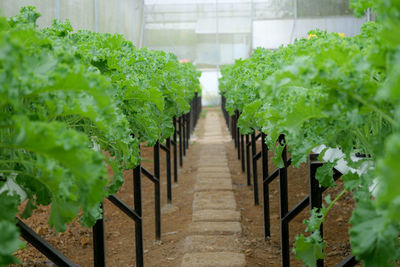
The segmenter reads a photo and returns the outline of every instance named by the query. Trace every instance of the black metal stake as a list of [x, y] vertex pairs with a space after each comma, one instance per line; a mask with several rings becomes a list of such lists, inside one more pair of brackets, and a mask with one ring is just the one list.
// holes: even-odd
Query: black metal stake
[[174, 130], [173, 139], [173, 143], [174, 149], [173, 147], [174, 154], [173, 152], [174, 163], [173, 161], [174, 167], [174, 182], [177, 183], [178, 181], [178, 161], [177, 144], [177, 127], [176, 123], [177, 123], [176, 117], [174, 117], [173, 120]]
[[[314, 155], [310, 155], [309, 160], [309, 172], [310, 194], [310, 209], [318, 208], [319, 210], [322, 206], [322, 189], [319, 184], [319, 183], [316, 178], [316, 175], [317, 169], [323, 165], [323, 163], [317, 162], [315, 162], [316, 160]], [[318, 261], [317, 259], [317, 267], [323, 267], [324, 263], [323, 259], [319, 259]], [[320, 232], [322, 238], [323, 236], [323, 227], [321, 223]]]
[[136, 267], [144, 267], [144, 258], [143, 239], [143, 235], [142, 212], [142, 205], [141, 182], [141, 168], [140, 163], [133, 171], [133, 178], [134, 200], [134, 211], [141, 219], [135, 221], [135, 238], [136, 260]]
[[231, 132], [233, 140], [234, 140], [235, 148], [237, 148], [236, 135], [236, 123], [235, 116], [231, 116], [232, 124], [231, 128], [232, 126]]
[[254, 203], [255, 205], [259, 205], [258, 186], [258, 179], [257, 168], [256, 149], [256, 141], [255, 130], [251, 135], [252, 156], [253, 177], [253, 185], [254, 199]]
[[166, 141], [167, 152], [166, 153], [166, 163], [167, 171], [166, 169], [167, 175], [167, 197], [168, 203], [171, 203], [172, 201], [172, 194], [171, 175], [171, 142], [170, 138], [167, 138]]
[[242, 155], [241, 158], [241, 162], [242, 172], [245, 172], [245, 163], [244, 148], [244, 136], [242, 133], [240, 136], [240, 141], [241, 147], [240, 145], [241, 155]]
[[261, 150], [262, 170], [263, 192], [263, 200], [264, 222], [264, 237], [270, 237], [270, 220], [269, 201], [269, 185], [266, 180], [267, 179], [269, 175], [268, 164], [268, 148], [265, 142], [266, 135], [263, 133], [261, 133]]
[[157, 181], [154, 183], [154, 187], [155, 209], [155, 227], [156, 239], [159, 240], [161, 239], [161, 199], [160, 194], [161, 196], [160, 183], [160, 146], [159, 142], [157, 142], [154, 147], [154, 176]]
[[282, 219], [288, 214], [288, 196], [287, 173], [287, 158], [286, 147], [283, 136], [279, 136], [279, 145], [284, 145], [282, 153], [282, 159], [285, 167], [279, 169], [280, 183], [280, 206], [281, 228], [281, 247], [282, 267], [290, 267], [289, 239], [289, 225], [288, 221]]
[[187, 131], [186, 126], [186, 120], [185, 115], [182, 115], [182, 130], [183, 128], [182, 136], [183, 140], [182, 138], [183, 148], [183, 155], [186, 156], [186, 129]]
[[239, 161], [241, 156], [240, 151], [240, 130], [237, 124], [239, 117], [239, 111], [236, 110], [235, 114], [235, 118], [236, 124], [235, 122], [236, 130], [235, 134], [236, 138], [236, 142], [237, 152], [238, 159]]
[[247, 178], [247, 185], [250, 186], [251, 186], [251, 176], [250, 155], [250, 146], [251, 142], [249, 140], [249, 134], [246, 134], [246, 139], [245, 137], [246, 143], [246, 163], [247, 169], [246, 167], [247, 174], [246, 172]]
[[100, 207], [102, 211], [102, 218], [97, 220], [95, 224], [92, 229], [93, 233], [93, 241], [94, 261], [94, 266], [97, 267], [105, 267], [106, 265], [105, 250], [105, 244], [104, 223], [104, 210], [103, 203], [101, 203]]
[[183, 165], [183, 157], [182, 144], [183, 146], [182, 141], [183, 143], [182, 138], [182, 117], [183, 116], [179, 117], [178, 121], [179, 127], [179, 161], [181, 168]]
[[187, 127], [186, 134], [187, 134], [186, 139], [186, 148], [189, 149], [189, 142], [191, 131], [190, 123], [191, 121], [190, 119], [192, 111], [190, 111], [186, 116]]

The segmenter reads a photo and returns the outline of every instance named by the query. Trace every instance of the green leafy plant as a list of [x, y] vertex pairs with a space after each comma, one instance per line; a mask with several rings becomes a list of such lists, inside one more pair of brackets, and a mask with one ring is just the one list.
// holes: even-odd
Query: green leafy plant
[[[21, 245], [15, 219], [20, 204], [26, 200], [25, 210], [19, 216], [27, 219], [38, 205], [51, 205], [49, 224], [59, 231], [64, 231], [68, 223], [79, 216], [83, 225], [91, 226], [101, 217], [100, 204], [104, 197], [117, 191], [123, 183], [123, 170], [133, 168], [140, 162], [139, 143], [146, 142], [150, 145], [173, 134], [172, 118], [190, 111], [189, 102], [197, 91], [200, 95], [199, 74], [191, 63], [180, 64], [175, 55], [162, 52], [137, 49], [120, 35], [103, 34], [84, 31], [72, 34], [72, 28], [68, 21], [64, 23], [55, 21], [52, 27], [40, 30], [36, 26], [36, 21], [39, 16], [34, 7], [24, 7], [19, 14], [8, 19], [0, 17], [0, 200], [4, 208], [0, 215], [0, 267], [18, 261], [12, 255]], [[112, 172], [109, 176], [108, 167]]]
[[[346, 189], [351, 191], [357, 204], [351, 220], [352, 227], [349, 231], [352, 253], [367, 266], [395, 266], [399, 260], [400, 208], [400, 192], [397, 185], [400, 181], [400, 170], [397, 164], [399, 157], [400, 65], [400, 40], [394, 36], [399, 36], [400, 8], [398, 1], [385, 0], [373, 1], [355, 1], [350, 2], [358, 14], [363, 14], [366, 7], [370, 7], [377, 15], [377, 22], [369, 22], [364, 24], [359, 35], [350, 38], [319, 30], [310, 31], [310, 39], [296, 40], [294, 44], [282, 47], [274, 51], [258, 48], [249, 59], [237, 61], [234, 65], [223, 67], [220, 82], [220, 93], [226, 97], [227, 109], [232, 115], [235, 110], [242, 112], [238, 124], [244, 134], [259, 129], [268, 135], [266, 142], [271, 147], [275, 147], [274, 161], [277, 166], [281, 166], [281, 158], [276, 141], [280, 134], [284, 134], [293, 165], [297, 166], [306, 161], [310, 152], [315, 148], [321, 145], [340, 150], [349, 167], [354, 170], [365, 169], [361, 172], [351, 171], [342, 177]], [[318, 232], [318, 228], [312, 229], [308, 227], [309, 236], [300, 235], [296, 242], [295, 255], [308, 266], [315, 266], [317, 259], [323, 258], [324, 243]], [[318, 170], [317, 178], [322, 186], [335, 186], [331, 171], [337, 162], [330, 162]], [[320, 212], [313, 211], [309, 222], [318, 220], [322, 222], [325, 216], [323, 208]], [[353, 160], [355, 153], [367, 155], [365, 159]], [[381, 225], [373, 228], [370, 222], [372, 218]]]

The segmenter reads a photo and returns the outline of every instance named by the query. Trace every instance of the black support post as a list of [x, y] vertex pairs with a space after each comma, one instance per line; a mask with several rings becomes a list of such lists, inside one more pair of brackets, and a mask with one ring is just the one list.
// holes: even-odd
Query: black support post
[[246, 134], [245, 141], [246, 139], [246, 170], [247, 182], [247, 186], [251, 186], [251, 177], [250, 154], [250, 144], [251, 144], [249, 140], [249, 134]]
[[171, 169], [171, 142], [170, 138], [167, 138], [166, 141], [166, 149], [167, 147], [166, 156], [166, 164], [167, 170], [166, 168], [167, 180], [167, 197], [168, 203], [171, 203], [172, 201], [172, 194]]
[[179, 117], [178, 121], [179, 127], [179, 164], [182, 168], [183, 164], [183, 152], [182, 150], [183, 146], [182, 141], [183, 143], [182, 130], [182, 117], [183, 116]]
[[252, 156], [253, 177], [253, 187], [254, 199], [254, 203], [255, 205], [259, 205], [258, 183], [257, 165], [256, 152], [256, 140], [255, 129], [254, 131], [251, 135]]
[[160, 146], [159, 142], [157, 142], [154, 147], [154, 177], [157, 181], [154, 183], [154, 187], [155, 209], [155, 227], [156, 239], [159, 240], [161, 239], [161, 204], [160, 175]]
[[[317, 162], [316, 161], [316, 156], [314, 155], [310, 155], [309, 160], [309, 172], [310, 194], [310, 209], [318, 208], [319, 210], [322, 206], [322, 189], [319, 184], [319, 183], [316, 178], [316, 175], [317, 169], [323, 165], [323, 163]], [[319, 259], [317, 262], [317, 267], [323, 267], [324, 263], [323, 259]], [[321, 224], [320, 231], [321, 237], [323, 237], [323, 227]]]
[[173, 151], [174, 151], [173, 155], [174, 161], [173, 159], [174, 169], [174, 183], [177, 183], [178, 181], [178, 160], [177, 145], [178, 147], [177, 140], [177, 121], [175, 116], [173, 119], [174, 130], [173, 139]]
[[183, 155], [186, 156], [186, 116], [184, 114], [181, 116], [182, 122], [182, 135], [183, 151]]
[[191, 131], [191, 126], [190, 128], [191, 120], [191, 115], [192, 111], [191, 111], [187, 114], [186, 115], [186, 121], [187, 125], [186, 129], [187, 127], [186, 134], [186, 149], [189, 149], [189, 142]]
[[97, 220], [95, 224], [92, 229], [93, 233], [93, 241], [94, 261], [94, 267], [105, 267], [106, 265], [105, 250], [105, 244], [104, 223], [104, 209], [103, 204], [102, 202], [100, 207], [102, 211], [102, 218]]
[[239, 161], [241, 156], [241, 155], [240, 151], [241, 153], [240, 144], [240, 130], [238, 126], [237, 127], [237, 123], [239, 118], [239, 111], [236, 110], [235, 113], [235, 119], [236, 123], [235, 124], [236, 128], [235, 137], [236, 135], [236, 140], [237, 154]]
[[143, 235], [142, 212], [142, 205], [141, 182], [141, 167], [139, 164], [133, 171], [133, 178], [134, 200], [134, 210], [137, 215], [142, 219], [135, 221], [135, 238], [136, 260], [136, 267], [144, 267], [144, 258], [143, 239]]
[[269, 199], [269, 185], [267, 181], [266, 181], [269, 175], [268, 164], [268, 148], [265, 142], [266, 135], [263, 133], [261, 133], [261, 149], [262, 171], [263, 193], [263, 201], [264, 223], [264, 236], [265, 238], [270, 237], [270, 220]]
[[245, 172], [245, 163], [244, 146], [245, 146], [244, 141], [244, 135], [242, 134], [240, 134], [240, 142], [241, 158], [241, 162], [242, 172]]
[[286, 145], [284, 140], [284, 136], [281, 135], [279, 138], [279, 144], [284, 146], [282, 153], [282, 158], [284, 165], [282, 169], [281, 167], [279, 171], [280, 181], [280, 206], [281, 228], [281, 251], [282, 267], [289, 267], [290, 265], [289, 239], [289, 225], [288, 221], [282, 219], [288, 214], [288, 196], [287, 173], [287, 156]]

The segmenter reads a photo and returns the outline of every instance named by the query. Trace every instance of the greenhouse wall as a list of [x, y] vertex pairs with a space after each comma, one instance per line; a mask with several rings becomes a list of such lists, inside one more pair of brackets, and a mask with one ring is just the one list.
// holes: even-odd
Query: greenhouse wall
[[343, 33], [347, 36], [352, 36], [359, 34], [361, 25], [366, 22], [366, 18], [358, 19], [351, 16], [344, 16], [342, 17], [333, 17], [311, 18], [299, 18], [296, 20], [291, 19], [279, 20], [266, 20], [254, 21], [253, 48], [260, 47], [271, 49], [275, 49], [282, 45], [286, 45], [292, 43], [296, 39], [308, 37], [308, 32], [313, 29], [319, 29], [331, 32]]
[[63, 21], [69, 20], [74, 30], [85, 29], [93, 31], [108, 33], [119, 33], [124, 35], [126, 39], [132, 41], [135, 45], [140, 46], [143, 33], [143, 12], [144, 4], [143, 0], [118, 0], [116, 1], [102, 0], [10, 0], [0, 0], [0, 9], [2, 14], [8, 17], [18, 14], [21, 7], [31, 5], [36, 7], [38, 12], [42, 14], [38, 21], [38, 26], [41, 28], [51, 25], [54, 19], [59, 19]]

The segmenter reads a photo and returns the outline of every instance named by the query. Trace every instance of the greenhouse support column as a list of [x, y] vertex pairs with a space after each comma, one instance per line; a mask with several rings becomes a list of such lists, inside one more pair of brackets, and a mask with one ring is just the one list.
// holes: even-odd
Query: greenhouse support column
[[219, 71], [220, 59], [220, 48], [219, 31], [219, 15], [218, 4], [218, 0], [215, 1], [216, 9], [215, 8], [216, 12], [216, 39], [217, 61], [216, 66], [217, 72]]
[[121, 16], [122, 16], [121, 8], [122, 10], [121, 5], [121, 0], [116, 0], [118, 1], [117, 4], [117, 19], [118, 33], [121, 34], [122, 34], [121, 25], [121, 18], [122, 20]]
[[56, 18], [59, 22], [61, 19], [60, 5], [60, 1], [62, 0], [56, 0]]
[[98, 0], [94, 0], [94, 17], [95, 23], [94, 21], [95, 27], [95, 32], [98, 32], [99, 31], [98, 26]]
[[138, 47], [137, 34], [137, 14], [136, 12], [137, 8], [136, 1], [138, 0], [131, 0], [132, 2], [132, 19], [133, 23], [132, 25], [133, 33], [132, 31], [133, 37], [133, 44], [137, 47]]

